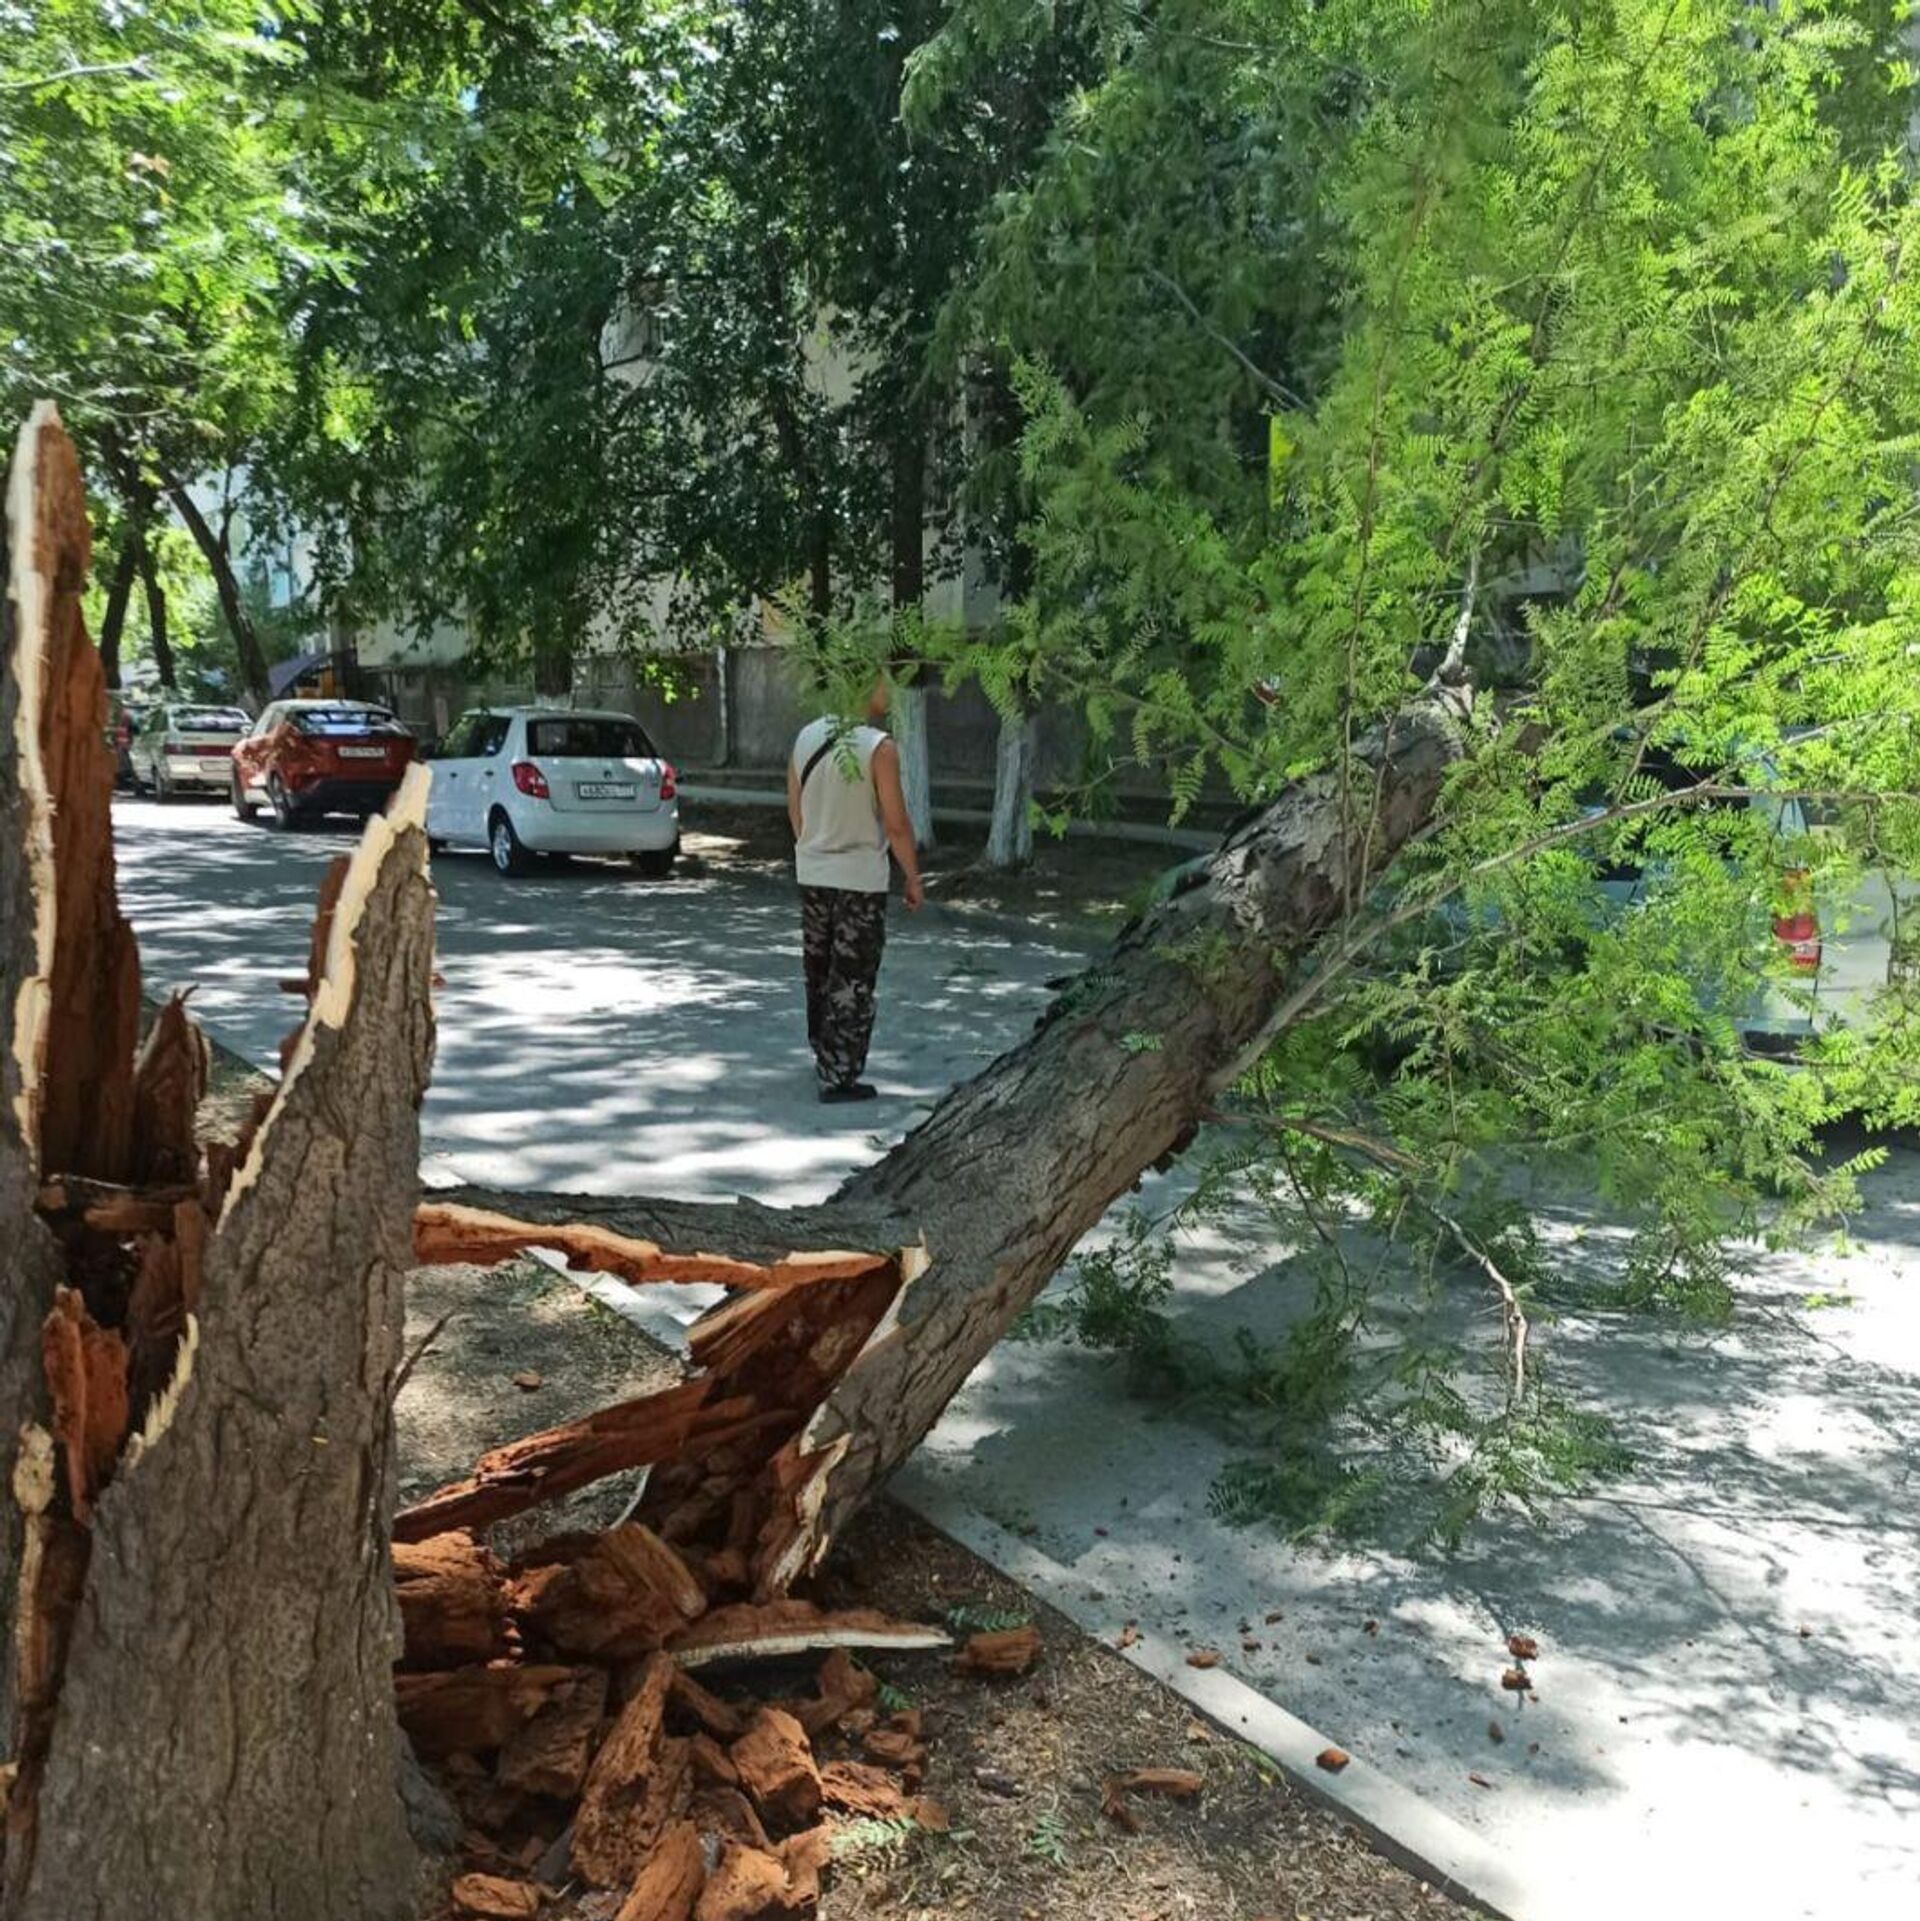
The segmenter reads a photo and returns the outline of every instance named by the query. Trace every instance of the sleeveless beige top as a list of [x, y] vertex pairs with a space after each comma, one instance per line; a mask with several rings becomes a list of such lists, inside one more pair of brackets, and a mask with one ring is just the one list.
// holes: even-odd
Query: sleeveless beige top
[[872, 770], [873, 755], [887, 734], [868, 724], [842, 729], [839, 722], [823, 717], [800, 729], [791, 760], [796, 774], [803, 773], [818, 749], [832, 737], [833, 741], [801, 787], [801, 829], [796, 848], [796, 878], [801, 885], [837, 888], [853, 892], [886, 893], [890, 885], [889, 857]]

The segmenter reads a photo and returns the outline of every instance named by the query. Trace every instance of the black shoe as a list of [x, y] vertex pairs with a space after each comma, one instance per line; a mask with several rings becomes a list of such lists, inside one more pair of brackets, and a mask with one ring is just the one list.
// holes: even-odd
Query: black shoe
[[870, 1084], [857, 1081], [855, 1082], [823, 1086], [818, 1096], [822, 1103], [833, 1104], [864, 1101], [876, 1098], [878, 1090]]

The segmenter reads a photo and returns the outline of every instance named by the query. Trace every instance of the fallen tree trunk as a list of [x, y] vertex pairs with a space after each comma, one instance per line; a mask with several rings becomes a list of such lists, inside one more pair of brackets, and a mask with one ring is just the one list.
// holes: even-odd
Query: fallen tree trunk
[[1298, 782], [1230, 837], [1056, 1001], [1033, 1035], [944, 1099], [921, 1127], [822, 1206], [795, 1210], [451, 1189], [435, 1199], [514, 1215], [521, 1223], [584, 1224], [688, 1254], [710, 1249], [765, 1258], [799, 1248], [925, 1249], [893, 1309], [795, 1441], [790, 1458], [809, 1462], [805, 1481], [785, 1491], [805, 1534], [760, 1566], [762, 1597], [813, 1566], [856, 1505], [913, 1449], [975, 1366], [1115, 1200], [1183, 1143], [1219, 1092], [1258, 1054], [1284, 996], [1381, 870], [1428, 821], [1463, 742], [1457, 697], [1438, 688], [1376, 735], [1364, 752], [1374, 791], [1357, 808], [1332, 774]]
[[7, 1921], [253, 1921], [398, 1921], [414, 1912], [420, 1856], [406, 1824], [410, 1761], [398, 1732], [391, 1671], [400, 1640], [386, 1547], [393, 1489], [391, 1401], [417, 1182], [417, 1112], [430, 1063], [432, 908], [418, 775], [338, 874], [306, 1021], [272, 1105], [231, 1145], [193, 1140], [206, 1051], [177, 1001], [135, 1059], [138, 961], [114, 900], [101, 670], [79, 620], [88, 538], [78, 467], [52, 408], [40, 408], [24, 432], [8, 497], [8, 614], [0, 682], [0, 1000], [6, 1039], [0, 1161], [6, 1345], [0, 1356], [0, 1433], [11, 1452], [4, 1563], [11, 1618], [0, 1917]]

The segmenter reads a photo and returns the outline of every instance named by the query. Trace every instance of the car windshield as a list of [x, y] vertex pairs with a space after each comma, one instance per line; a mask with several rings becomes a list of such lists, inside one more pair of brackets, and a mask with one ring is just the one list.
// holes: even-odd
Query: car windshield
[[571, 715], [532, 719], [528, 724], [529, 749], [533, 754], [561, 758], [652, 758], [654, 748], [637, 722], [617, 717]]
[[341, 706], [297, 709], [290, 714], [291, 723], [304, 734], [325, 736], [366, 734], [373, 732], [399, 731], [399, 724], [392, 714], [381, 709]]
[[182, 730], [206, 733], [239, 734], [250, 724], [247, 717], [238, 711], [213, 708], [186, 708], [173, 710], [171, 724]]

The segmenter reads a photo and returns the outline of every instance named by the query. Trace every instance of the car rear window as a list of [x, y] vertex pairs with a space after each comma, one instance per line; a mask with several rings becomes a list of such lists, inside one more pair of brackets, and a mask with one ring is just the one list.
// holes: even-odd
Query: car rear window
[[653, 758], [655, 748], [637, 722], [618, 718], [583, 716], [559, 716], [531, 720], [528, 724], [529, 752], [560, 758]]
[[394, 715], [384, 710], [369, 708], [328, 708], [295, 709], [290, 716], [293, 725], [301, 732], [310, 735], [331, 736], [403, 731]]
[[173, 710], [170, 723], [179, 729], [203, 733], [240, 734], [250, 725], [248, 718], [237, 711], [206, 708], [187, 708]]

